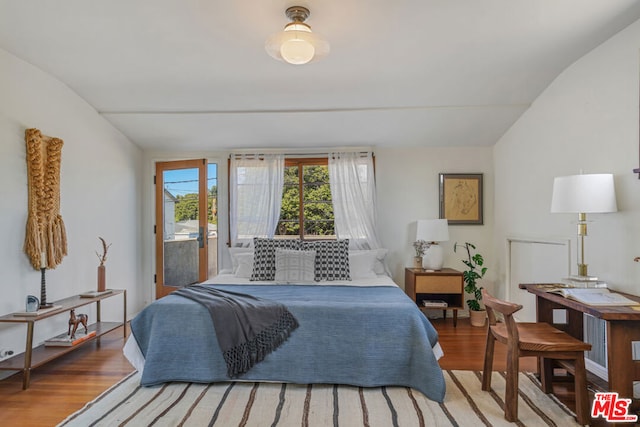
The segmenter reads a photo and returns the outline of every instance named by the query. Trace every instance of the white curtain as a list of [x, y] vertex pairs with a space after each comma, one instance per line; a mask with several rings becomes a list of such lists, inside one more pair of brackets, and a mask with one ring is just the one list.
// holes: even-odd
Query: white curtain
[[270, 154], [261, 156], [232, 156], [230, 163], [230, 222], [231, 246], [248, 246], [252, 241], [253, 237], [273, 237], [276, 229], [280, 214], [284, 177], [284, 154]]
[[343, 153], [330, 153], [328, 162], [331, 193], [333, 202], [335, 221], [336, 236], [341, 239], [350, 239], [350, 249], [376, 249], [380, 247], [377, 235], [376, 200], [376, 192], [372, 153], [341, 152]]

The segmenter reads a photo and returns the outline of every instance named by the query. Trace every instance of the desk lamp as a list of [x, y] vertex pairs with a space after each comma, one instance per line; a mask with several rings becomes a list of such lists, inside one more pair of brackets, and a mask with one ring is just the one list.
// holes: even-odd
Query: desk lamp
[[613, 174], [582, 174], [554, 178], [551, 206], [551, 213], [578, 213], [577, 234], [579, 240], [577, 265], [578, 269], [578, 279], [585, 280], [597, 280], [597, 277], [588, 276], [588, 269], [584, 259], [584, 238], [587, 234], [587, 226], [586, 213], [608, 213], [617, 211]]

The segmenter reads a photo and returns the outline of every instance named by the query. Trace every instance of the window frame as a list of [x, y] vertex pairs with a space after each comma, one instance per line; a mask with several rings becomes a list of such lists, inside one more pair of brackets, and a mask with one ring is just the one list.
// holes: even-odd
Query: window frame
[[[333, 240], [337, 239], [337, 235], [323, 235], [313, 239], [309, 238], [305, 238], [304, 227], [304, 179], [302, 171], [305, 166], [324, 166], [328, 167], [329, 162], [327, 157], [292, 157], [285, 159], [285, 168], [290, 167], [297, 166], [299, 171], [298, 176], [298, 187], [299, 207], [298, 218], [299, 230], [298, 237], [302, 240]], [[278, 238], [282, 239], [289, 238], [294, 235], [274, 235], [274, 238]]]

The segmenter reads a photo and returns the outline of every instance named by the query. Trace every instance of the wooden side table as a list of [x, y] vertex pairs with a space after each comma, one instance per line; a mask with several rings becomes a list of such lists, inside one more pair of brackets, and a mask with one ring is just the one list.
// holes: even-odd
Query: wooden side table
[[[126, 289], [113, 289], [110, 293], [94, 297], [86, 298], [77, 295], [53, 302], [54, 306], [60, 306], [58, 308], [36, 316], [18, 316], [11, 313], [0, 317], [0, 323], [24, 323], [27, 327], [25, 352], [4, 360], [0, 361], [0, 370], [23, 371], [23, 391], [29, 387], [31, 370], [97, 339], [98, 344], [101, 336], [123, 325], [123, 337], [126, 338], [127, 311]], [[87, 327], [89, 331], [96, 331], [96, 336], [74, 346], [56, 347], [48, 347], [43, 344], [33, 347], [34, 327], [35, 323], [53, 316], [64, 314], [68, 315], [69, 310], [81, 307], [92, 303], [96, 303], [96, 321]], [[101, 320], [101, 301], [122, 294], [123, 304], [123, 315], [122, 322], [105, 322]]]
[[453, 310], [454, 327], [457, 326], [457, 311], [464, 308], [463, 304], [464, 296], [463, 276], [462, 272], [453, 269], [447, 268], [435, 271], [427, 271], [423, 269], [405, 268], [405, 292], [423, 311], [422, 300], [442, 300], [447, 302], [447, 307], [443, 309], [443, 315], [446, 320], [446, 310]]

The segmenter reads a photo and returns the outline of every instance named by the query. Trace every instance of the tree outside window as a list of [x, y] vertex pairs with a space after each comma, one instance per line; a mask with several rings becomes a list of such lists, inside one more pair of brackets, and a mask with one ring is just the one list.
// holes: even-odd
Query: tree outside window
[[280, 217], [276, 231], [276, 236], [299, 236], [304, 239], [311, 239], [335, 237], [334, 217], [329, 180], [328, 164], [326, 159], [287, 159], [285, 166], [282, 205]]

